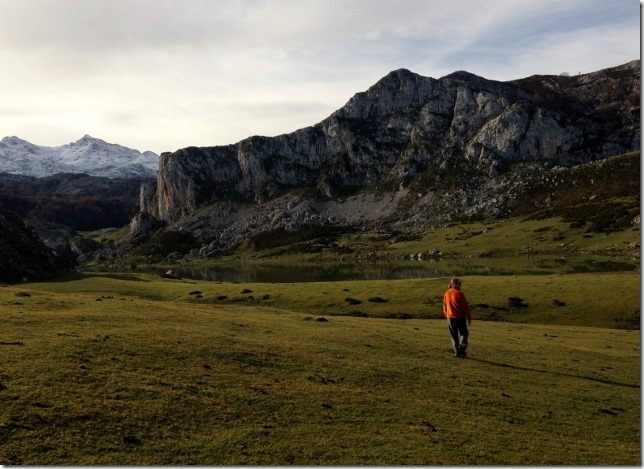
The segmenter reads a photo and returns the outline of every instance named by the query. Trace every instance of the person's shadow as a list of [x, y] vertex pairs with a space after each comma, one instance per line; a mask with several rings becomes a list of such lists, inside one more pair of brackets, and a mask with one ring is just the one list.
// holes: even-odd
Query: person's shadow
[[564, 373], [533, 368], [518, 366], [505, 363], [496, 362], [480, 358], [467, 358], [470, 360], [479, 362], [503, 368], [509, 368], [518, 370], [562, 376], [588, 380], [606, 384], [618, 386], [638, 389], [640, 388], [640, 384], [621, 383], [603, 378], [573, 374]]

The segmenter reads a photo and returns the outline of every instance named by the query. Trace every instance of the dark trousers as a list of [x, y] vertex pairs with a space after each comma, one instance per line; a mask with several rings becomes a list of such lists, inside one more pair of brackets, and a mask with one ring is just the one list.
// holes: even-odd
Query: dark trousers
[[466, 350], [468, 343], [468, 337], [469, 333], [467, 325], [467, 318], [447, 318], [449, 331], [450, 332], [453, 349], [456, 354], [459, 350]]

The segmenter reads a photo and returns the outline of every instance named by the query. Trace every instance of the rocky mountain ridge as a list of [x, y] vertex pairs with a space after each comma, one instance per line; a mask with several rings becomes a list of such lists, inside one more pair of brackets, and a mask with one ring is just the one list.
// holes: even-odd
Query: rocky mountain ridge
[[[423, 77], [404, 69], [391, 72], [366, 91], [354, 95], [346, 105], [316, 125], [273, 138], [253, 136], [233, 145], [201, 148], [192, 147], [161, 155], [157, 183], [142, 186], [140, 207], [148, 226], [151, 218], [169, 225], [169, 229], [192, 234], [202, 246], [201, 255], [214, 255], [260, 232], [278, 229], [296, 230], [305, 225], [353, 226], [357, 228], [417, 231], [437, 223], [468, 219], [509, 216], [521, 197], [532, 173], [568, 168], [640, 149], [640, 61], [634, 61], [624, 65], [580, 76], [535, 76], [510, 82], [497, 82], [460, 71], [439, 79]], [[139, 214], [132, 222], [133, 233], [141, 234]], [[516, 177], [526, 168], [524, 179]]]

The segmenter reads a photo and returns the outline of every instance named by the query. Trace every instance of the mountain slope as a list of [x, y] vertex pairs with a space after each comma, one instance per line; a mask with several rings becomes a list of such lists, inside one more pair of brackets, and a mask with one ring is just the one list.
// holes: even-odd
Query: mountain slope
[[60, 173], [83, 173], [93, 176], [112, 178], [155, 177], [158, 169], [158, 155], [149, 151], [143, 153], [86, 135], [77, 141], [62, 146], [52, 147], [36, 145], [16, 137], [5, 137], [0, 142], [0, 172], [38, 177], [45, 177]]
[[355, 94], [346, 105], [318, 124], [273, 138], [254, 136], [233, 145], [201, 148], [192, 147], [161, 155], [156, 187], [146, 186], [142, 192], [141, 210], [174, 225], [169, 228], [192, 233], [200, 243], [210, 246], [203, 252], [218, 252], [261, 232], [280, 229], [295, 230], [310, 224], [368, 229], [418, 231], [438, 223], [467, 219], [507, 217], [522, 204], [532, 176], [640, 150], [640, 62], [636, 61], [613, 68], [578, 76], [536, 76], [510, 82], [497, 82], [460, 71], [439, 79], [423, 77], [404, 69], [393, 71], [364, 92]]
[[58, 223], [80, 231], [88, 231], [104, 228], [125, 226], [139, 209], [139, 194], [141, 183], [150, 178], [111, 178], [91, 176], [85, 174], [62, 173], [40, 178], [0, 173], [0, 206], [17, 213], [29, 221], [36, 220]]
[[0, 208], [0, 282], [15, 282], [47, 279], [63, 272], [72, 271], [71, 262], [63, 257], [58, 255], [38, 238], [31, 229], [26, 226], [21, 218], [16, 214]]

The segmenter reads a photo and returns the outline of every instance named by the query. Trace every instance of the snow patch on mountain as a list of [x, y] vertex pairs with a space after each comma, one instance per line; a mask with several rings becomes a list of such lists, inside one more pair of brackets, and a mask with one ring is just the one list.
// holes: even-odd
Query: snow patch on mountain
[[100, 139], [86, 135], [77, 141], [62, 146], [52, 147], [36, 145], [14, 136], [3, 138], [0, 142], [0, 172], [37, 177], [45, 177], [60, 173], [83, 173], [92, 176], [115, 178], [155, 177], [159, 166], [159, 156], [153, 152], [147, 151], [143, 153], [120, 145], [108, 143]]

